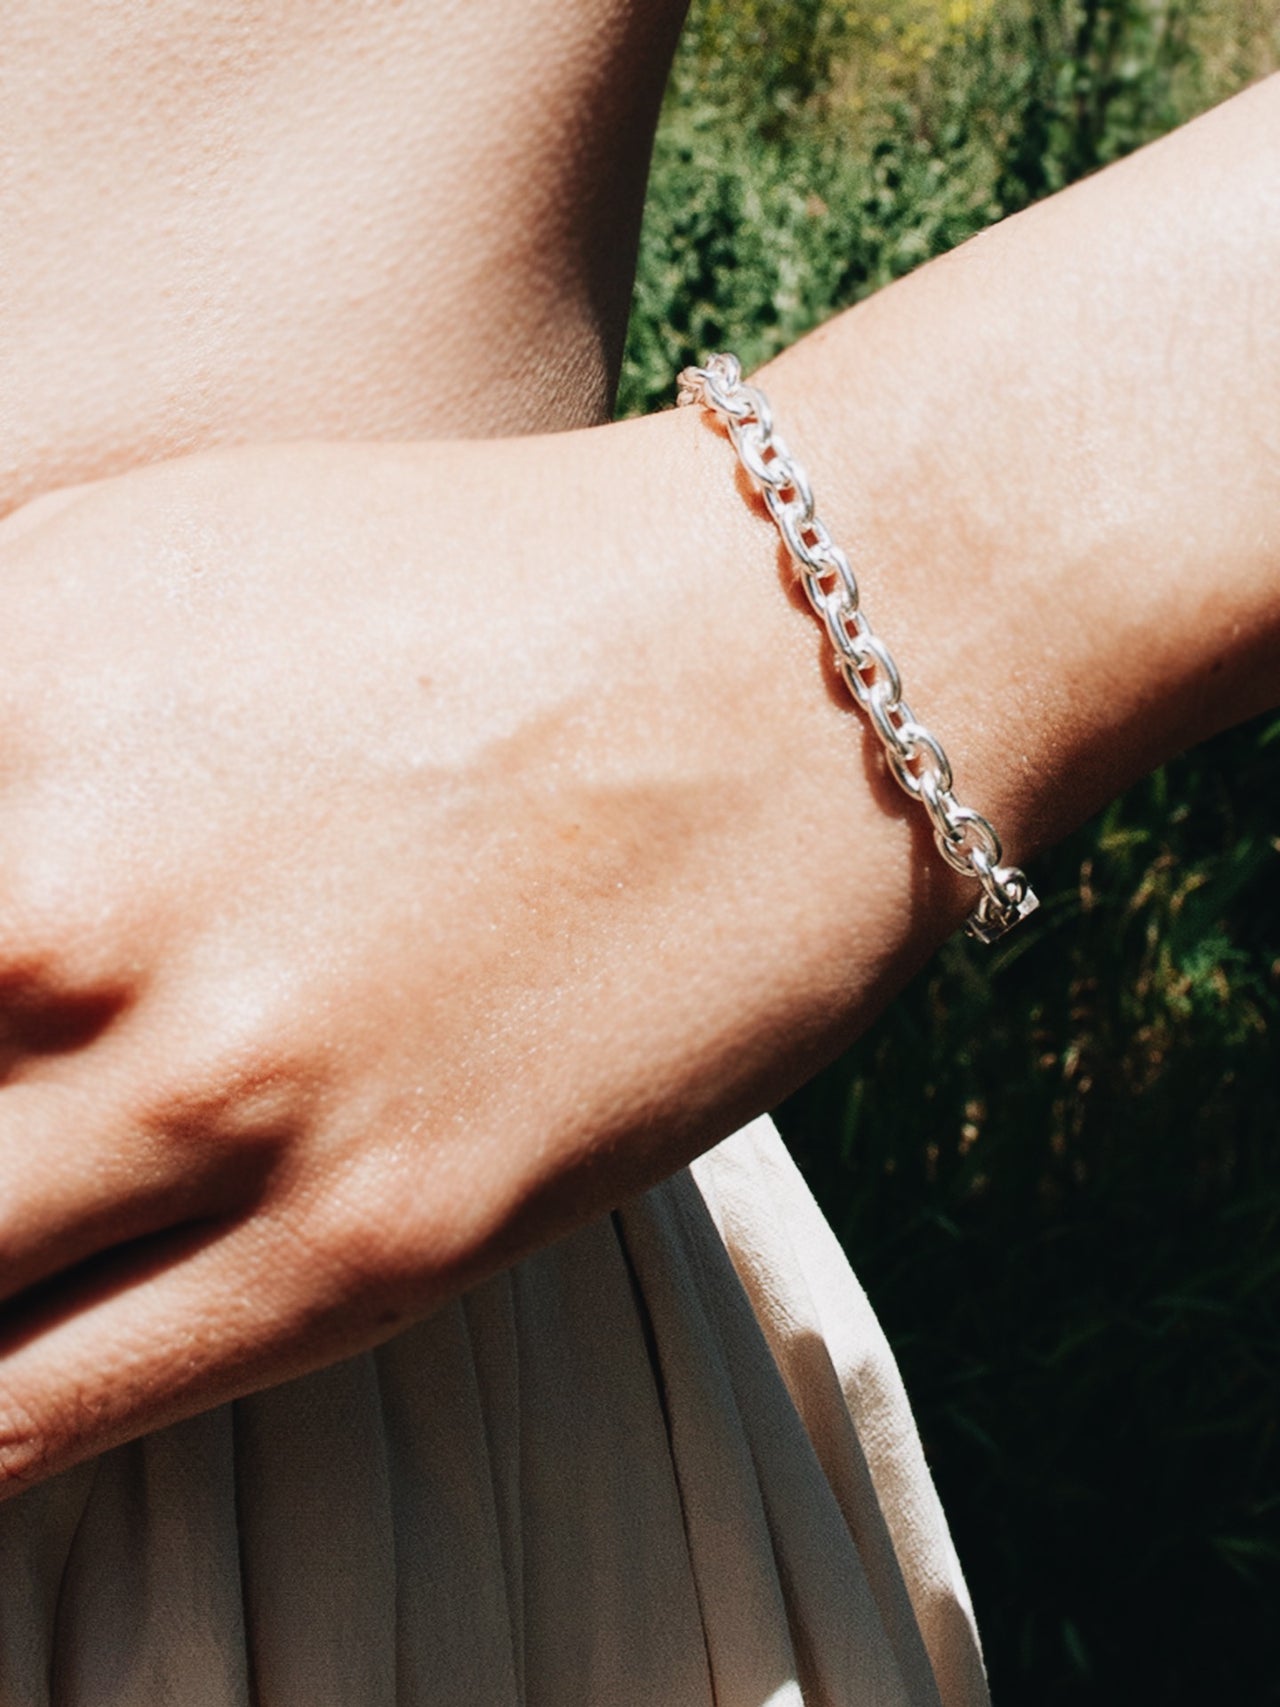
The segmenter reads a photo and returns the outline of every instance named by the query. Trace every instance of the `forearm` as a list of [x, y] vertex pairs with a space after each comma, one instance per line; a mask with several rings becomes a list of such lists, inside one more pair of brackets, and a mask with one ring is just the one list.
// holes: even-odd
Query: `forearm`
[[[1159, 759], [1272, 702], [1280, 682], [1280, 459], [1280, 330], [1273, 312], [1273, 281], [1280, 271], [1280, 82], [1273, 82], [1073, 192], [1006, 224], [809, 337], [760, 376], [791, 449], [809, 468], [822, 516], [851, 554], [871, 619], [895, 651], [910, 701], [952, 755], [960, 797], [992, 817], [1013, 859], [1026, 861]], [[653, 424], [673, 442], [668, 483], [656, 499], [683, 543], [682, 599], [699, 598], [698, 643], [724, 661], [719, 692], [732, 704], [743, 745], [761, 762], [752, 797], [767, 802], [734, 858], [750, 871], [730, 980], [740, 995], [733, 1061], [797, 1076], [855, 1031], [972, 904], [975, 888], [950, 874], [931, 845], [923, 813], [885, 781], [874, 737], [828, 672], [821, 626], [795, 597], [772, 524], [743, 493], [731, 447], [696, 411]], [[697, 521], [669, 515], [674, 492]]]
[[871, 610], [897, 646], [917, 700], [954, 740], [969, 787], [1007, 825], [1019, 852], [1060, 835], [1128, 780], [1171, 752], [1271, 702], [1280, 604], [1280, 324], [1274, 312], [1274, 281], [1280, 274], [1280, 79], [1275, 79], [1120, 166], [1000, 227], [846, 316], [777, 361], [763, 379], [799, 441], [840, 534], [852, 539]]

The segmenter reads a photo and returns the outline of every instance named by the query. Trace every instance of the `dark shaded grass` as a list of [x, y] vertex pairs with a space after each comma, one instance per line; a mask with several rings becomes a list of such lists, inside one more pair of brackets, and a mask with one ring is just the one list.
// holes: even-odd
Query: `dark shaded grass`
[[994, 1683], [1003, 1700], [1050, 1703], [1280, 1701], [1280, 1089], [1274, 1044], [1280, 993], [1280, 859], [1275, 850], [1280, 751], [1273, 724], [1240, 732], [1165, 769], [1039, 866], [1045, 913], [986, 962], [969, 943], [952, 943], [845, 1059], [796, 1097], [780, 1115], [785, 1134], [867, 1287], [897, 1351], [978, 1607]]

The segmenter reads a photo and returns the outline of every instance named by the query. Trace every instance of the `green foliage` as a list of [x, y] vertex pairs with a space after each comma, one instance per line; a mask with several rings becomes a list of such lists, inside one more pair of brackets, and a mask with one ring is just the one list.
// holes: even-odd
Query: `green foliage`
[[847, 305], [981, 229], [1001, 212], [993, 186], [950, 178], [942, 156], [928, 142], [894, 131], [867, 157], [853, 156], [821, 130], [776, 143], [728, 130], [708, 108], [667, 126], [658, 141], [620, 396], [621, 412], [645, 412], [671, 401], [675, 372], [711, 348], [733, 347], [750, 368], [779, 352], [835, 309]]
[[1166, 132], [1202, 105], [1197, 62], [1190, 45], [1186, 0], [1167, 0], [1157, 7], [1148, 0], [1086, 0], [1070, 4], [1033, 5], [1020, 27], [998, 12], [977, 47], [988, 72], [984, 116], [999, 139], [1001, 196], [1008, 212], [1062, 187]]
[[[1280, 720], [1230, 735], [1150, 778], [1035, 870], [1044, 910], [994, 955], [952, 943], [850, 1054], [781, 1111], [784, 1130], [896, 1344], [974, 1593], [997, 1700], [1060, 1706], [1280, 1699], [1280, 1073]], [[695, 4], [656, 150], [620, 404], [628, 412], [668, 404], [677, 368], [711, 348], [731, 346], [754, 366], [828, 316], [1000, 218], [1142, 144], [1280, 59], [1280, 0], [887, 0], [873, 12], [847, 0], [704, 0]]]
[[957, 939], [850, 1054], [782, 1111], [783, 1128], [894, 1340], [977, 1604], [997, 1698], [1054, 1704], [1199, 1703], [1216, 1695], [1227, 1644], [1235, 1696], [1254, 1704], [1280, 1700], [1280, 1438], [1280, 1080], [1274, 1050], [1280, 1023], [1280, 723], [1242, 731], [1156, 774], [1035, 870], [1045, 907], [993, 956]]
[[709, 0], [694, 11], [656, 146], [618, 412], [645, 412], [670, 402], [677, 368], [720, 344], [732, 344], [750, 366], [770, 357], [823, 319], [1003, 217], [1162, 133], [1204, 103], [1209, 86], [1183, 0], [1052, 1], [1026, 6], [997, 5], [892, 63], [881, 49], [878, 78], [842, 95], [837, 48], [867, 48], [867, 21], [824, 0], [756, 0], [731, 10], [725, 0]]
[[835, 57], [848, 31], [843, 11], [824, 0], [703, 0], [690, 13], [673, 82], [678, 96], [687, 100], [693, 88], [709, 85], [718, 91], [725, 106], [736, 110], [763, 134], [779, 137], [830, 84]]

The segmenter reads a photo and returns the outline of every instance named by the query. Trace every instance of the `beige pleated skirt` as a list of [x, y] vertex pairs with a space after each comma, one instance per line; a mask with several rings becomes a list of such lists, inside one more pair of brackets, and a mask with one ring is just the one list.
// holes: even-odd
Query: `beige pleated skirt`
[[379, 1350], [145, 1438], [0, 1506], [0, 1707], [801, 1707], [977, 1707], [988, 1700], [969, 1602], [891, 1354], [855, 1279], [769, 1122], [760, 1120], [645, 1197], [511, 1270]]

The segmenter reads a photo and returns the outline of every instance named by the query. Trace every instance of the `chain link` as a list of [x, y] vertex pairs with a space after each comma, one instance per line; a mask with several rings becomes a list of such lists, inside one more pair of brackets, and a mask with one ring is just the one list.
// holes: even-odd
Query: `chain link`
[[737, 357], [724, 353], [710, 356], [704, 365], [686, 368], [679, 377], [678, 403], [706, 407], [726, 427], [739, 459], [778, 529], [810, 604], [823, 623], [833, 649], [835, 665], [854, 699], [867, 715], [883, 747], [889, 771], [907, 794], [921, 803], [929, 817], [940, 855], [954, 870], [980, 883], [982, 893], [964, 924], [969, 935], [990, 943], [1036, 909], [1039, 902], [1023, 871], [1004, 862], [1001, 840], [987, 819], [955, 798], [951, 763], [937, 738], [917, 720], [903, 696], [900, 674], [888, 647], [872, 628], [861, 607], [858, 582], [848, 559], [817, 515], [807, 475], [774, 429], [771, 409], [762, 392], [744, 382]]

